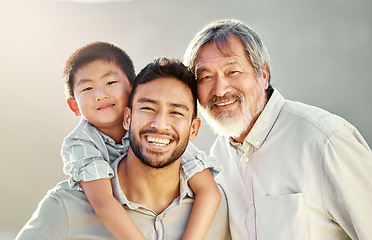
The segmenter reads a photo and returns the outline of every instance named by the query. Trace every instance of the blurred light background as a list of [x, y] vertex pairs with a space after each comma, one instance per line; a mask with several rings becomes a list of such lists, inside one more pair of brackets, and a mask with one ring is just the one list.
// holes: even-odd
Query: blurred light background
[[[79, 122], [67, 108], [61, 77], [65, 60], [76, 49], [92, 41], [103, 40], [118, 43], [133, 59], [137, 72], [154, 58], [162, 55], [181, 58], [188, 43], [203, 26], [211, 21], [223, 18], [237, 18], [250, 26], [260, 35], [271, 55], [273, 84], [286, 98], [318, 106], [343, 117], [356, 126], [371, 146], [372, 136], [371, 120], [372, 114], [371, 73], [372, 33], [372, 2], [368, 0], [263, 0], [259, 1], [241, 0], [190, 0], [186, 1], [170, 0], [148, 0], [114, 1], [105, 4], [100, 0], [91, 0], [96, 3], [82, 3], [87, 1], [17, 0], [0, 0], [0, 31], [0, 112], [0, 154], [1, 167], [0, 174], [0, 239], [12, 239], [29, 218], [48, 189], [67, 177], [62, 173], [62, 161], [59, 154], [62, 140]], [[207, 152], [215, 137], [204, 124], [195, 145]]]

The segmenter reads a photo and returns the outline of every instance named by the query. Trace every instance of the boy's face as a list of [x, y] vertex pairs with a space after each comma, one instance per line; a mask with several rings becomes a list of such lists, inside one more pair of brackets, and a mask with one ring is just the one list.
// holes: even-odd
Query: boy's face
[[173, 78], [166, 77], [162, 77], [143, 84], [139, 85], [133, 98], [132, 111], [127, 108], [125, 114], [124, 125], [125, 129], [130, 130], [130, 135], [131, 149], [140, 160], [148, 166], [155, 168], [162, 168], [178, 160], [181, 156], [190, 140], [194, 139], [198, 132], [200, 125], [200, 118], [192, 119], [194, 108], [191, 91], [181, 82]]
[[117, 126], [122, 126], [123, 116], [125, 107], [127, 106], [131, 90], [131, 86], [128, 78], [121, 68], [114, 63], [101, 60], [96, 60], [78, 69], [74, 75], [73, 80], [73, 90], [75, 99], [69, 99], [68, 103], [71, 109], [77, 116], [81, 114], [83, 117], [100, 130]]

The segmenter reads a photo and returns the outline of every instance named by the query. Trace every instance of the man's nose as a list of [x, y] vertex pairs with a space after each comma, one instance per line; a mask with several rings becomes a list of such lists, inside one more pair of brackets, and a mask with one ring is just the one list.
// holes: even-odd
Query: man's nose
[[162, 112], [157, 112], [154, 117], [151, 123], [151, 127], [160, 130], [166, 130], [170, 128], [170, 125], [169, 120], [167, 114], [161, 111]]
[[214, 87], [213, 90], [213, 94], [219, 97], [223, 96], [228, 92], [231, 90], [230, 82], [228, 78], [227, 78], [223, 75], [219, 75], [215, 77]]

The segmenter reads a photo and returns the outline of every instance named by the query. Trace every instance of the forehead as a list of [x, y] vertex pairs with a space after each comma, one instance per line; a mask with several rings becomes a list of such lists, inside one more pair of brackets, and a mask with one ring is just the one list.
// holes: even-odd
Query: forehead
[[191, 91], [186, 84], [177, 79], [170, 77], [161, 77], [156, 79], [155, 79], [145, 83], [138, 85], [133, 99], [133, 106], [137, 103], [139, 99], [144, 98], [148, 99], [160, 104], [162, 103], [169, 104], [183, 104], [189, 107], [193, 107], [193, 97]]
[[103, 60], [95, 60], [93, 61], [85, 64], [77, 69], [77, 70], [73, 76], [73, 80], [74, 84], [75, 85], [82, 81], [93, 81], [104, 78], [108, 76], [116, 76], [127, 79], [129, 84], [129, 79], [125, 73], [123, 71], [115, 62], [111, 62]]
[[196, 61], [196, 71], [197, 71], [214, 64], [230, 64], [248, 61], [244, 45], [240, 39], [234, 36], [229, 38], [228, 45], [224, 46], [220, 46], [221, 48], [220, 50], [213, 42], [209, 42], [202, 46], [199, 50], [197, 54]]
[[95, 60], [91, 62], [89, 62], [81, 66], [76, 70], [75, 75], [80, 74], [90, 74], [92, 75], [101, 73], [102, 71], [106, 71], [112, 69], [118, 72], [123, 73], [124, 73], [122, 69], [114, 62], [111, 62], [98, 59], [100, 60]]

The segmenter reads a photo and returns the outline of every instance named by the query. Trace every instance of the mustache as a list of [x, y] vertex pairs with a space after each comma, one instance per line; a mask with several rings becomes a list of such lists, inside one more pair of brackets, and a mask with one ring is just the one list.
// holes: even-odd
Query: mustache
[[207, 102], [207, 107], [210, 108], [217, 102], [222, 101], [226, 101], [238, 99], [238, 101], [242, 102], [243, 98], [242, 94], [238, 93], [227, 93], [220, 97], [215, 95]]
[[179, 139], [179, 137], [175, 134], [171, 133], [167, 131], [160, 131], [156, 129], [144, 129], [139, 132], [139, 134], [140, 136], [144, 134], [150, 133], [164, 135], [172, 137], [176, 141], [180, 140]]

